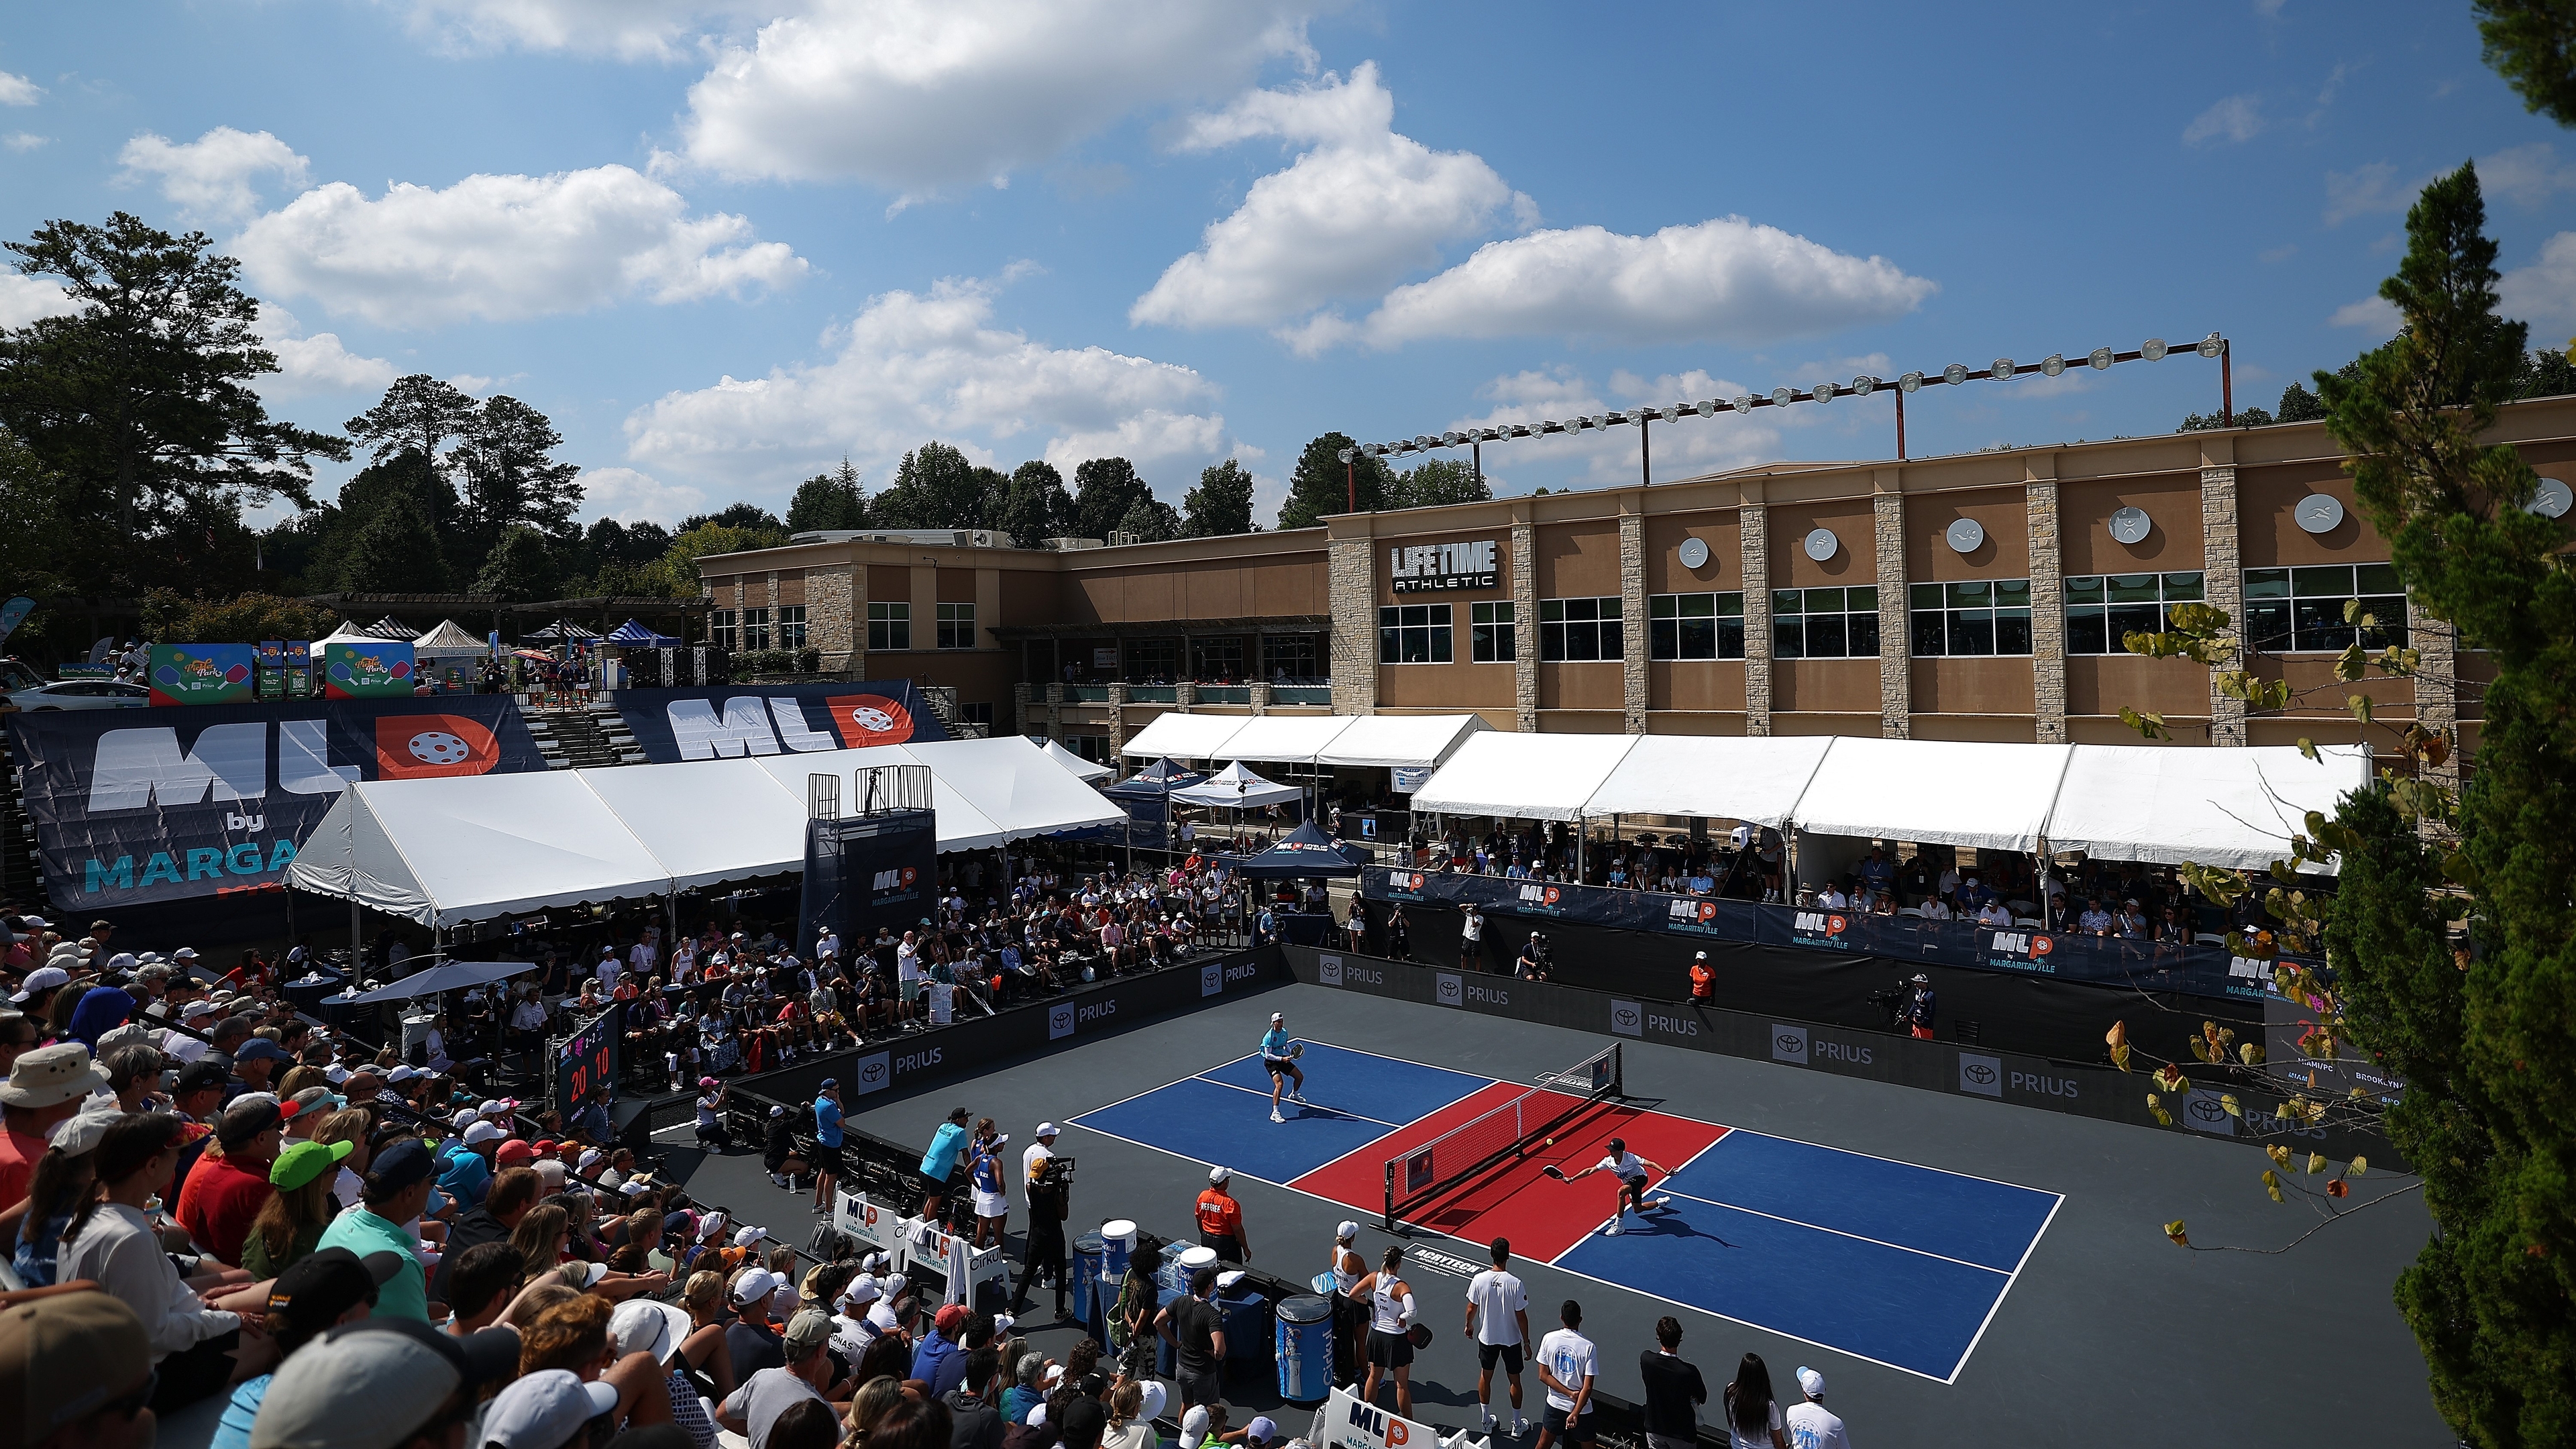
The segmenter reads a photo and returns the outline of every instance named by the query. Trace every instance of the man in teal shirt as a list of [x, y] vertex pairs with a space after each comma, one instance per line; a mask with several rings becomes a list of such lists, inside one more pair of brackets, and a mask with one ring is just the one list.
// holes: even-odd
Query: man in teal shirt
[[841, 1151], [844, 1141], [842, 1114], [836, 1078], [825, 1078], [813, 1106], [816, 1123], [817, 1152], [812, 1166], [816, 1174], [814, 1210], [827, 1213], [836, 1205], [834, 1193], [842, 1168]]
[[406, 1138], [377, 1153], [362, 1186], [361, 1204], [339, 1214], [326, 1229], [317, 1247], [344, 1247], [363, 1260], [373, 1253], [391, 1251], [399, 1255], [402, 1267], [380, 1286], [375, 1315], [429, 1321], [424, 1267], [417, 1255], [417, 1240], [405, 1225], [414, 1222], [426, 1208], [433, 1186], [433, 1164], [430, 1152], [419, 1140]]
[[1288, 1101], [1303, 1105], [1308, 1101], [1302, 1093], [1303, 1075], [1293, 1059], [1303, 1051], [1293, 1041], [1287, 1030], [1284, 1013], [1273, 1013], [1268, 1030], [1261, 1039], [1260, 1053], [1272, 1083], [1272, 1122], [1282, 1122], [1281, 1098], [1284, 1087]]
[[969, 1143], [969, 1122], [972, 1116], [967, 1108], [960, 1106], [952, 1109], [946, 1120], [937, 1131], [920, 1165], [922, 1174], [941, 1186], [933, 1189], [930, 1202], [924, 1208], [925, 1217], [939, 1214], [955, 1185], [951, 1180], [960, 1174]]

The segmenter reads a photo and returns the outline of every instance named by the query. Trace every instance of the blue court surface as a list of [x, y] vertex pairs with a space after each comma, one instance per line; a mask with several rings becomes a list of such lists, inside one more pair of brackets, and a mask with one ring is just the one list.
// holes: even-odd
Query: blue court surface
[[[1518, 1251], [1568, 1271], [1949, 1384], [1955, 1379], [2063, 1199], [2046, 1192], [1617, 1104], [1605, 1104], [1556, 1133], [1553, 1146], [1408, 1214], [1408, 1221], [1475, 1243], [1508, 1235]], [[1284, 1123], [1270, 1123], [1269, 1078], [1258, 1057], [1244, 1057], [1073, 1118], [1074, 1125], [1345, 1204], [1372, 1217], [1380, 1211], [1386, 1159], [1523, 1092], [1521, 1085], [1310, 1041], [1303, 1059], [1312, 1106], [1283, 1105]], [[1601, 1178], [1573, 1184], [1546, 1179], [1540, 1168], [1590, 1166], [1611, 1134], [1676, 1170], [1649, 1190], [1670, 1206], [1625, 1217], [1620, 1235], [1603, 1233], [1616, 1191]]]

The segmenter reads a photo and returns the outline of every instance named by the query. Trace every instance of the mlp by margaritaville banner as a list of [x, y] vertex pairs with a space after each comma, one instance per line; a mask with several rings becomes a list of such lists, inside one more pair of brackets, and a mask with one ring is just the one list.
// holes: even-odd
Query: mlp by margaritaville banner
[[308, 701], [146, 711], [116, 710], [16, 713], [7, 717], [49, 897], [68, 912], [272, 888], [340, 792], [354, 781], [544, 771], [546, 764], [511, 697], [487, 695], [393, 700]]

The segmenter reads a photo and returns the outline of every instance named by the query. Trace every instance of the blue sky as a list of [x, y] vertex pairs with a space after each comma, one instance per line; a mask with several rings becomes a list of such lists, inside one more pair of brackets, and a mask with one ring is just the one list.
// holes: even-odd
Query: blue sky
[[[270, 393], [277, 411], [333, 427], [400, 373], [425, 371], [546, 410], [589, 475], [592, 515], [669, 518], [743, 497], [780, 508], [797, 479], [846, 455], [880, 484], [906, 449], [936, 437], [999, 465], [1124, 453], [1175, 503], [1206, 463], [1237, 455], [1260, 477], [1265, 522], [1304, 441], [1335, 427], [1367, 440], [1916, 369], [2228, 333], [2241, 405], [2381, 339], [2390, 323], [2370, 297], [2397, 257], [2405, 201], [2435, 170], [2479, 159], [2513, 310], [2550, 344], [2576, 330], [2576, 140], [2524, 108], [2481, 63], [2467, 7], [2273, 0], [2174, 5], [1575, 7], [1171, 0], [200, 0], [194, 4], [25, 11], [0, 32], [0, 234], [125, 207], [166, 226], [200, 225], [242, 260], [289, 370]], [[2218, 401], [2215, 364], [2181, 357], [2092, 375], [1928, 392], [1908, 412], [1914, 453], [2161, 431]], [[1657, 479], [1770, 458], [1881, 458], [1893, 450], [1883, 398], [1657, 427]], [[1487, 447], [1497, 491], [1624, 482], [1637, 475], [1633, 430]], [[0, 278], [0, 321], [20, 322], [54, 304], [38, 283]]]

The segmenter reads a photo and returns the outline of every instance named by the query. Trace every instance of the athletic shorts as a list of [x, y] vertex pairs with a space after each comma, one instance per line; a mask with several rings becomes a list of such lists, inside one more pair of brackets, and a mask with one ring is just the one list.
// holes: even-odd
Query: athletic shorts
[[1414, 1357], [1414, 1348], [1409, 1335], [1401, 1332], [1390, 1334], [1372, 1328], [1368, 1332], [1367, 1347], [1367, 1359], [1370, 1364], [1389, 1369], [1411, 1365]]
[[1521, 1374], [1523, 1365], [1523, 1350], [1521, 1344], [1486, 1344], [1481, 1342], [1477, 1345], [1480, 1370], [1491, 1372], [1499, 1363], [1508, 1376], [1517, 1377]]
[[1297, 1070], [1293, 1061], [1287, 1058], [1264, 1057], [1264, 1065], [1269, 1074], [1275, 1077], [1288, 1076]]
[[1551, 1403], [1545, 1407], [1543, 1414], [1543, 1428], [1556, 1440], [1570, 1444], [1581, 1444], [1589, 1441], [1593, 1427], [1592, 1416], [1588, 1410], [1584, 1419], [1570, 1425], [1567, 1420], [1568, 1410], [1559, 1408]]
[[1218, 1373], [1196, 1374], [1185, 1370], [1176, 1373], [1175, 1378], [1182, 1406], [1213, 1405], [1223, 1401], [1222, 1375]]
[[809, 1167], [817, 1173], [831, 1174], [836, 1176], [842, 1173], [842, 1149], [837, 1146], [831, 1146], [818, 1143], [812, 1152]]
[[1642, 1197], [1648, 1189], [1649, 1180], [1646, 1176], [1619, 1179], [1624, 1191]]

